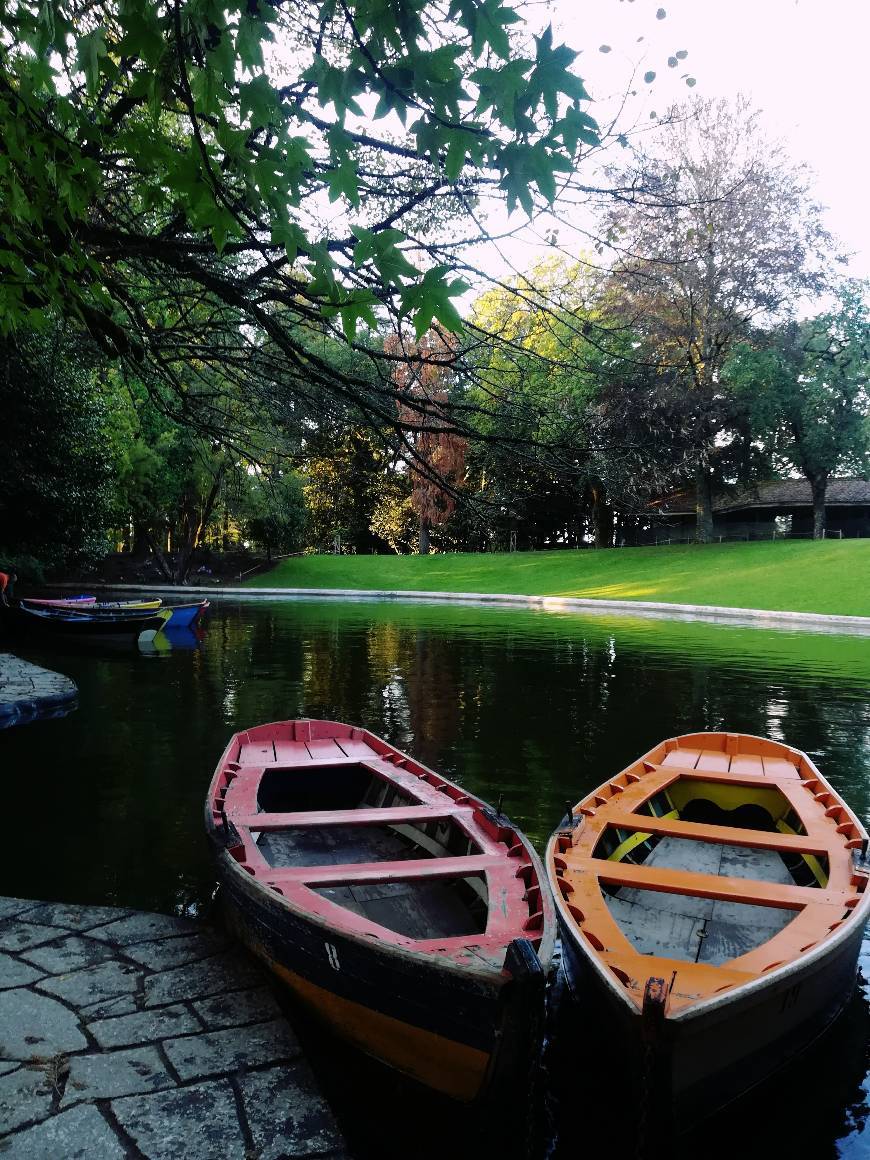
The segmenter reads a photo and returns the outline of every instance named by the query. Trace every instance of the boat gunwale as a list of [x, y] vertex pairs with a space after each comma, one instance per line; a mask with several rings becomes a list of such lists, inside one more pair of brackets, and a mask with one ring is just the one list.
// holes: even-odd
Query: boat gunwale
[[[218, 762], [206, 796], [205, 809], [206, 831], [217, 850], [219, 864], [257, 894], [268, 906], [283, 910], [333, 936], [340, 935], [367, 949], [377, 948], [415, 964], [424, 962], [462, 976], [501, 982], [508, 976], [504, 966], [477, 956], [466, 962], [456, 956], [463, 947], [485, 948], [486, 933], [427, 939], [412, 939], [370, 922], [383, 934], [375, 934], [374, 930], [356, 929], [345, 922], [344, 908], [321, 896], [321, 901], [336, 911], [336, 921], [275, 890], [258, 875], [246, 869], [227, 849], [215, 818], [215, 801], [221, 776], [228, 764], [236, 764], [232, 754], [240, 748], [240, 739], [254, 732], [300, 721], [354, 732], [366, 743], [376, 742], [384, 748], [384, 752], [422, 771], [420, 779], [425, 785], [424, 775], [433, 776], [438, 783], [456, 789], [467, 802], [460, 807], [450, 798], [445, 796], [443, 816], [433, 807], [431, 820], [447, 817], [474, 841], [487, 840], [486, 832], [473, 819], [474, 810], [489, 811], [501, 827], [510, 829], [522, 847], [526, 862], [507, 853], [492, 854], [493, 864], [530, 866], [532, 877], [524, 889], [537, 888], [541, 915], [540, 930], [525, 932], [518, 929], [512, 938], [492, 939], [506, 952], [513, 939], [526, 938], [537, 942], [535, 950], [544, 972], [548, 971], [555, 946], [556, 930], [556, 912], [543, 864], [526, 835], [503, 814], [498, 814], [484, 801], [366, 729], [342, 723], [302, 717], [293, 721], [270, 722], [233, 734]], [[344, 759], [313, 760], [303, 768], [331, 767], [339, 764], [368, 766], [385, 755], [377, 752], [373, 758], [351, 756]], [[369, 772], [406, 793], [408, 788], [392, 778], [389, 770], [377, 769]], [[242, 768], [260, 771], [260, 778], [270, 765], [249, 762]], [[487, 901], [487, 928], [495, 908], [491, 895]], [[472, 824], [469, 828], [458, 815], [460, 808]], [[438, 858], [431, 858], [436, 879]], [[471, 870], [468, 877], [487, 871]], [[272, 768], [293, 768], [276, 763]], [[528, 917], [534, 912], [529, 904]]]
[[[724, 989], [666, 1012], [667, 1023], [686, 1025], [767, 988], [785, 983], [794, 975], [808, 973], [821, 960], [829, 957], [866, 922], [870, 908], [870, 886], [869, 882], [863, 892], [853, 895], [857, 900], [846, 916], [806, 951], [798, 952], [771, 969], [760, 972], [742, 982], [725, 984]], [[652, 755], [665, 755], [681, 748], [690, 749], [692, 743], [701, 747], [712, 738], [748, 740], [792, 756], [798, 776], [794, 784], [819, 783], [820, 791], [832, 795], [837, 807], [845, 811], [867, 849], [868, 837], [867, 830], [834, 787], [827, 781], [807, 754], [784, 743], [750, 734], [712, 731], [680, 735], [662, 741], [584, 796], [572, 810], [572, 816], [587, 801], [601, 795], [602, 790], [636, 767], [646, 764], [662, 766]], [[611, 994], [634, 1016], [641, 1016], [638, 1002], [600, 954], [583, 935], [582, 929], [570, 911], [570, 904], [560, 888], [555, 859], [563, 854], [556, 847], [560, 839], [574, 836], [575, 826], [569, 830], [560, 825], [548, 840], [544, 861], [560, 925], [566, 929], [573, 945], [586, 963], [592, 966]], [[715, 779], [717, 770], [682, 770], [675, 765], [668, 768], [677, 778], [686, 773], [694, 774], [698, 780]], [[634, 809], [634, 813], [663, 788], [657, 784]], [[656, 962], [672, 962], [663, 955], [648, 955], [652, 976]], [[619, 808], [619, 798], [613, 795], [600, 807], [603, 812], [611, 801]], [[852, 870], [868, 873], [870, 866], [857, 867], [852, 856]], [[770, 777], [771, 788], [781, 788], [775, 777]], [[842, 835], [843, 850], [848, 851], [846, 836]], [[723, 779], [740, 785], [739, 777]], [[775, 935], [754, 949], [759, 950], [773, 939]], [[596, 886], [601, 894], [601, 882], [596, 876]], [[731, 959], [720, 965], [727, 971]], [[802, 907], [795, 911], [795, 918], [803, 911]], [[806, 819], [796, 810], [803, 825]]]

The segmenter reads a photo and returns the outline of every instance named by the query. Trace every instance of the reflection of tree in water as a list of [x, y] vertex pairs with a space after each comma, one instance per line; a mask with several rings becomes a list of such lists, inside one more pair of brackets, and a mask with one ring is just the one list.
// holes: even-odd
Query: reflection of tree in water
[[[71, 900], [171, 908], [209, 897], [211, 876], [201, 830], [202, 796], [218, 756], [231, 733], [256, 723], [305, 715], [331, 717], [368, 727], [495, 804], [503, 792], [505, 808], [539, 845], [572, 802], [668, 735], [721, 728], [774, 736], [809, 752], [860, 815], [870, 815], [870, 710], [864, 697], [866, 641], [681, 625], [605, 621], [478, 609], [302, 603], [216, 604], [202, 649], [144, 658], [134, 653], [31, 656], [34, 661], [68, 672], [80, 687], [80, 709], [68, 717], [4, 735], [8, 768], [21, 775], [7, 780], [7, 807], [16, 816], [40, 816], [40, 843], [53, 857], [34, 861], [27, 827], [11, 827], [7, 836], [6, 893], [57, 895], [59, 863], [64, 866], [64, 891]], [[46, 812], [46, 794], [63, 806]]]

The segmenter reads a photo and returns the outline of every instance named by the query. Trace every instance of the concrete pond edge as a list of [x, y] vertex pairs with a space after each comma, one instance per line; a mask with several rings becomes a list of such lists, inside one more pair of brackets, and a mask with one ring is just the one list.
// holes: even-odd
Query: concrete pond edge
[[77, 706], [78, 687], [69, 677], [26, 661], [11, 653], [1, 652], [0, 657], [0, 729], [65, 715]]
[[[835, 614], [757, 609], [723, 606], [534, 595], [389, 589], [347, 589], [227, 586], [219, 585], [163, 585], [94, 583], [90, 587], [101, 590], [147, 592], [187, 595], [229, 596], [248, 599], [320, 599], [438, 603], [453, 603], [476, 606], [486, 605], [588, 614], [602, 612], [657, 619], [698, 620], [713, 623], [729, 623], [746, 627], [789, 628], [800, 631], [870, 634], [870, 617]], [[63, 588], [88, 587], [84, 584], [54, 585]]]

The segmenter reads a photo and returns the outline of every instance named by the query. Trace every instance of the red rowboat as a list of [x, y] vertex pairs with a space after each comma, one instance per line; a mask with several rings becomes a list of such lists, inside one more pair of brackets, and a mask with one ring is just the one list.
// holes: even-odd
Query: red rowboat
[[231, 924], [245, 943], [319, 1015], [357, 1046], [418, 1080], [459, 1100], [472, 1101], [527, 1065], [537, 1046], [545, 983], [553, 952], [555, 917], [538, 858], [525, 837], [500, 813], [366, 730], [328, 721], [300, 720], [263, 725], [235, 735], [222, 756], [207, 795], [206, 822]]

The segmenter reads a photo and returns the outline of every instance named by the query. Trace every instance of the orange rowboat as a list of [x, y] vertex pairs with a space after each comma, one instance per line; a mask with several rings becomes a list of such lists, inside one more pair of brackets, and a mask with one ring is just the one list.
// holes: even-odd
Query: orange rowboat
[[546, 863], [563, 938], [565, 968], [571, 990], [579, 996], [590, 980], [601, 988], [623, 1033], [615, 1038], [637, 1084], [650, 1085], [669, 1102], [677, 1127], [687, 1127], [755, 1085], [809, 1044], [834, 1019], [851, 995], [862, 934], [869, 906], [866, 830], [805, 754], [775, 741], [734, 733], [699, 733], [666, 740], [579, 802], [549, 842]]

